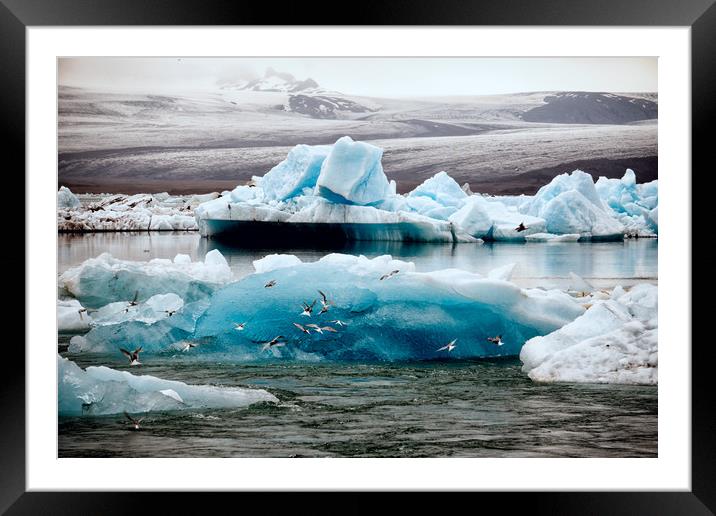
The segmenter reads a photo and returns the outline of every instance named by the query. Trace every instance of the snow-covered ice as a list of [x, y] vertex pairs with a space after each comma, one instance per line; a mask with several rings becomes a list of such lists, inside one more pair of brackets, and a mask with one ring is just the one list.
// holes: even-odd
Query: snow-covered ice
[[627, 291], [617, 286], [609, 296], [594, 296], [590, 306], [584, 314], [565, 326], [545, 336], [538, 336], [527, 341], [520, 353], [524, 371], [536, 382], [568, 382], [654, 384], [658, 383], [658, 352], [657, 287], [649, 284], [638, 284]]
[[[658, 231], [658, 182], [636, 185], [633, 172], [628, 169], [623, 179], [601, 179], [595, 183], [590, 175], [579, 170], [557, 176], [534, 195], [506, 196], [494, 197], [467, 193], [444, 170], [437, 173], [406, 195], [396, 194], [396, 183], [388, 181], [381, 164], [382, 148], [343, 137], [333, 145], [310, 146], [298, 145], [289, 152], [287, 158], [262, 177], [255, 178], [256, 187], [241, 185], [228, 194], [202, 204], [194, 211], [199, 229], [205, 237], [225, 230], [226, 226], [212, 221], [278, 222], [298, 225], [326, 223], [344, 226], [347, 239], [410, 240], [437, 242], [476, 242], [481, 240], [556, 241], [554, 237], [544, 238], [531, 236], [546, 233], [565, 237], [561, 241], [580, 239], [620, 239], [624, 236], [655, 236]], [[516, 231], [521, 223], [527, 230]]]
[[135, 375], [125, 371], [119, 371], [104, 367], [88, 367], [85, 371], [73, 362], [57, 355], [58, 377], [58, 409], [60, 415], [67, 416], [117, 414], [126, 411], [132, 414], [159, 411], [214, 408], [242, 408], [258, 402], [278, 403], [278, 398], [263, 390], [205, 385], [190, 385], [177, 381], [164, 380], [150, 375]]

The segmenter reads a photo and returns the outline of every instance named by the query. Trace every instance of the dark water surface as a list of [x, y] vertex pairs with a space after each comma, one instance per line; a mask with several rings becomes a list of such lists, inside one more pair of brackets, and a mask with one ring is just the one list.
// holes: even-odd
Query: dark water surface
[[[123, 457], [609, 457], [655, 457], [657, 453], [657, 389], [653, 387], [567, 384], [535, 385], [520, 371], [520, 361], [440, 362], [383, 365], [367, 364], [235, 364], [193, 363], [187, 360], [164, 358], [131, 370], [135, 374], [147, 374], [189, 383], [264, 388], [279, 398], [280, 404], [260, 403], [244, 409], [198, 410], [149, 414], [140, 431], [131, 431], [122, 415], [94, 417], [59, 418], [59, 457]], [[124, 370], [120, 356], [66, 356], [83, 367], [100, 364]]]
[[[196, 361], [186, 356], [157, 356], [131, 372], [190, 383], [262, 388], [279, 398], [280, 404], [263, 403], [236, 410], [196, 410], [149, 414], [139, 431], [130, 431], [124, 416], [59, 418], [59, 457], [452, 457], [655, 457], [657, 453], [657, 387], [571, 384], [539, 385], [522, 374], [519, 359], [488, 361], [450, 361], [403, 364], [345, 364], [267, 363], [246, 365]], [[101, 233], [58, 236], [58, 273], [106, 251], [121, 259], [173, 258], [179, 252], [200, 260], [212, 248], [220, 248], [237, 278], [253, 272], [252, 261], [275, 252], [295, 254], [305, 261], [315, 261], [331, 251], [372, 256], [386, 254], [415, 263], [418, 271], [427, 271], [453, 267], [483, 273], [507, 263], [517, 263], [513, 280], [522, 286], [567, 287], [570, 271], [583, 276], [599, 287], [644, 282], [657, 283], [657, 239], [601, 243], [446, 245], [375, 242], [355, 243], [342, 249], [230, 249], [192, 233]], [[128, 368], [122, 355], [64, 355], [83, 366], [104, 365], [120, 370]]]

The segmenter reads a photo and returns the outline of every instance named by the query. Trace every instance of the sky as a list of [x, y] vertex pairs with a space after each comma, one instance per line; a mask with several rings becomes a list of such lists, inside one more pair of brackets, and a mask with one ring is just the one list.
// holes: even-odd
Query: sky
[[58, 81], [60, 85], [114, 90], [150, 92], [207, 90], [215, 88], [219, 81], [261, 77], [267, 68], [290, 73], [300, 80], [311, 77], [323, 88], [348, 94], [378, 97], [413, 97], [492, 94], [563, 90], [617, 92], [657, 92], [657, 57], [513, 58], [250, 58], [122, 57], [74, 57], [58, 59]]

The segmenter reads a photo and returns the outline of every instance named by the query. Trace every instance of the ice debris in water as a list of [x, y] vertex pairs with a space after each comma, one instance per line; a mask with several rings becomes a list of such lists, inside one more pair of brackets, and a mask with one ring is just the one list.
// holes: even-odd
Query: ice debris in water
[[[491, 272], [488, 276], [452, 269], [423, 273], [415, 272], [415, 264], [382, 256], [371, 259], [361, 256], [330, 254], [311, 264], [283, 255], [272, 255], [256, 261], [257, 272], [227, 285], [203, 301], [185, 305], [176, 315], [147, 324], [136, 320], [126, 320], [110, 326], [97, 326], [85, 336], [84, 350], [111, 351], [118, 347], [141, 342], [146, 353], [175, 352], [179, 341], [196, 343], [189, 352], [203, 354], [214, 352], [236, 361], [280, 359], [297, 360], [346, 360], [393, 361], [438, 358], [435, 344], [459, 337], [462, 343], [450, 356], [462, 358], [518, 354], [522, 344], [531, 337], [548, 334], [584, 313], [584, 308], [569, 295], [558, 290], [523, 289], [508, 281], [514, 265], [507, 265]], [[280, 335], [286, 344], [262, 350], [263, 345]], [[486, 338], [503, 334], [505, 345], [498, 348]], [[298, 330], [294, 323], [317, 325], [308, 334]], [[304, 303], [315, 307], [310, 315], [303, 315]], [[236, 324], [246, 322], [244, 331], [235, 331]], [[322, 293], [326, 295], [326, 309], [322, 314]], [[264, 287], [271, 279], [276, 282], [273, 288]]]
[[154, 231], [191, 230], [199, 229], [193, 211], [195, 207], [202, 203], [218, 197], [217, 193], [198, 195], [173, 197], [168, 194], [138, 194], [129, 196], [121, 194], [108, 196], [82, 207], [79, 200], [74, 196], [77, 202], [65, 200], [70, 197], [61, 188], [58, 194], [58, 210], [57, 217], [58, 231], [125, 231], [150, 230]]
[[98, 257], [87, 260], [78, 266], [67, 270], [60, 276], [58, 286], [61, 292], [66, 292], [78, 300], [85, 306], [95, 308], [115, 302], [145, 301], [156, 294], [174, 293], [183, 299], [186, 304], [206, 297], [233, 278], [231, 270], [223, 255], [217, 250], [212, 250], [206, 254], [204, 261], [192, 262], [188, 256], [179, 254], [173, 260], [156, 258], [147, 262], [131, 261], [116, 259], [106, 252]]
[[242, 408], [258, 402], [270, 402], [277, 403], [278, 399], [265, 390], [233, 387], [220, 387], [208, 385], [191, 385], [176, 381], [165, 380], [149, 375], [141, 376], [104, 367], [88, 367], [85, 371], [73, 362], [57, 354], [58, 380], [58, 402], [59, 414], [65, 416], [120, 414], [124, 411], [131, 413], [141, 413], [153, 411], [217, 408]]
[[525, 344], [520, 353], [524, 371], [536, 382], [579, 382], [633, 384], [658, 384], [658, 352], [657, 287], [649, 284], [638, 284], [627, 291], [617, 286], [608, 299], [596, 299], [584, 314], [565, 326], [547, 335], [534, 337]]
[[[622, 179], [601, 178], [595, 183], [590, 175], [579, 170], [559, 175], [533, 195], [493, 197], [467, 193], [444, 171], [439, 172], [406, 195], [396, 194], [396, 183], [388, 181], [381, 164], [382, 148], [343, 136], [333, 145], [316, 146], [299, 145], [292, 149], [285, 160], [255, 181], [256, 187], [239, 186], [229, 194], [202, 204], [195, 210], [198, 226], [203, 235], [211, 235], [225, 227], [211, 222], [224, 220], [298, 223], [331, 223], [344, 225], [349, 239], [475, 242], [481, 239], [498, 240], [542, 240], [531, 236], [545, 234], [565, 236], [563, 240], [582, 239], [621, 239], [624, 234], [636, 236], [655, 236], [658, 231], [658, 181], [636, 185], [634, 171], [628, 170]], [[517, 230], [522, 223], [525, 230]]]

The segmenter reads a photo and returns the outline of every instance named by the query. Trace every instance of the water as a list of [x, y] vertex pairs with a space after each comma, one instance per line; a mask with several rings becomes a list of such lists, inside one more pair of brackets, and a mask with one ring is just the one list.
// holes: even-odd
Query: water
[[[246, 365], [194, 362], [183, 357], [155, 357], [134, 372], [190, 383], [262, 388], [279, 398], [280, 404], [259, 404], [240, 410], [199, 410], [149, 414], [138, 432], [130, 431], [123, 415], [58, 419], [59, 457], [590, 457], [657, 457], [657, 387], [577, 384], [537, 385], [521, 373], [519, 360], [451, 361], [402, 364], [258, 364]], [[375, 256], [383, 253], [415, 262], [419, 271], [456, 267], [483, 273], [506, 263], [517, 263], [514, 281], [525, 286], [566, 286], [571, 270], [600, 286], [627, 285], [642, 281], [657, 282], [657, 240], [640, 240], [621, 243], [446, 245], [360, 243], [338, 250], [232, 250], [220, 248], [238, 277], [252, 272], [251, 261], [273, 252], [289, 252], [308, 262], [334, 251]], [[215, 244], [192, 233], [59, 235], [58, 272], [107, 251], [122, 259], [170, 258], [181, 252], [200, 260]], [[121, 355], [63, 355], [83, 366], [103, 365], [122, 370], [129, 369]]]

